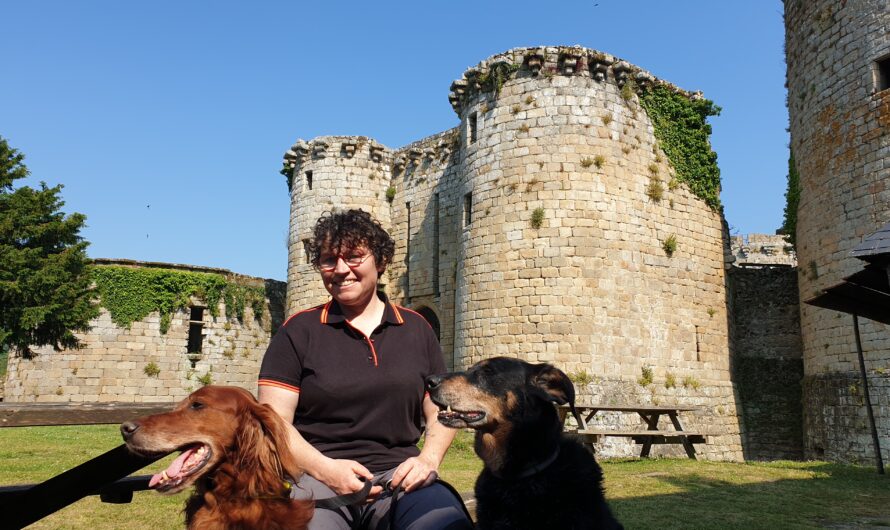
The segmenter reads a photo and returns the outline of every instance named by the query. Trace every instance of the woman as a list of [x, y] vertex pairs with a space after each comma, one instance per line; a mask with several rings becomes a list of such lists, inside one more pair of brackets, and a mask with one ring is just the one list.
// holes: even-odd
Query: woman
[[[317, 509], [309, 529], [355, 528], [386, 528], [393, 489], [399, 486], [406, 493], [398, 498], [395, 520], [397, 529], [471, 528], [460, 501], [444, 486], [435, 482], [437, 471], [456, 432], [437, 423], [437, 408], [425, 393], [425, 377], [446, 371], [437, 340], [423, 317], [389, 302], [377, 288], [379, 278], [393, 258], [394, 241], [375, 219], [360, 209], [339, 213], [323, 215], [316, 224], [309, 254], [331, 299], [328, 303], [299, 313], [290, 318], [275, 335], [265, 355], [259, 377], [259, 401], [268, 404], [297, 429], [291, 431], [291, 446], [305, 472], [297, 487], [319, 499], [359, 491], [364, 485], [360, 477], [374, 482], [368, 501], [359, 511]], [[423, 421], [426, 426], [423, 451], [416, 449]]]

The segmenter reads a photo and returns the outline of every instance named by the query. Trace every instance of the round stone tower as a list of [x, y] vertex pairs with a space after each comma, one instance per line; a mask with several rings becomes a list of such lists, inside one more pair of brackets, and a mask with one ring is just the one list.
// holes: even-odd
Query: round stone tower
[[308, 141], [298, 140], [285, 154], [283, 172], [287, 174], [291, 200], [291, 213], [289, 237], [288, 280], [286, 309], [289, 315], [325, 301], [329, 297], [308, 258], [307, 246], [317, 219], [326, 211], [360, 208], [372, 214], [388, 229], [390, 224], [390, 210], [387, 195], [391, 177], [391, 151], [370, 138], [359, 136], [324, 136]]
[[[868, 235], [890, 220], [890, 79], [890, 40], [887, 36], [890, 12], [884, 0], [785, 0], [785, 8], [788, 101], [792, 148], [800, 177], [801, 190], [797, 223], [797, 245], [800, 297], [803, 302], [861, 269], [864, 262], [850, 257], [850, 251]], [[846, 461], [871, 461], [874, 455], [862, 400], [851, 316], [801, 303], [801, 319], [804, 359], [804, 438], [806, 457]], [[863, 346], [869, 371], [880, 437], [886, 441], [890, 435], [890, 416], [880, 411], [890, 407], [890, 384], [873, 369], [886, 367], [890, 358], [890, 338], [886, 327], [862, 320]], [[890, 456], [890, 444], [884, 443], [884, 460]]]
[[[463, 366], [494, 355], [518, 356], [531, 361], [553, 362], [582, 380], [588, 374], [596, 380], [594, 399], [655, 400], [676, 381], [705, 381], [711, 396], [706, 402], [727, 415], [709, 420], [734, 434], [719, 442], [726, 448], [739, 448], [730, 376], [725, 281], [727, 239], [721, 214], [677, 179], [674, 166], [656, 136], [655, 125], [637, 95], [656, 86], [686, 98], [701, 98], [654, 78], [651, 74], [607, 54], [576, 47], [516, 48], [485, 60], [452, 84], [451, 102], [461, 120], [461, 193], [463, 201], [455, 318], [455, 360]], [[739, 456], [728, 449], [724, 457]]]

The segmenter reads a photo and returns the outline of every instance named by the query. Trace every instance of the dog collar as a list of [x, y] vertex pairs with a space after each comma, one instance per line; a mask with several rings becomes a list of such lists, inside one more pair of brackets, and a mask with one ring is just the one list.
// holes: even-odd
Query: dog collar
[[[530, 477], [542, 471], [551, 465], [558, 457], [560, 453], [560, 448], [558, 445], [553, 453], [544, 460], [537, 464], [523, 469], [519, 474], [511, 478], [518, 479], [522, 479]], [[493, 473], [500, 478], [508, 478], [499, 473]]]

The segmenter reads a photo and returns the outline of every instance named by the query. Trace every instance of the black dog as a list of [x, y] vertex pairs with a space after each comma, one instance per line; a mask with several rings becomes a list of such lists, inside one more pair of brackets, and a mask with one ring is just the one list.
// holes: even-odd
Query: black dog
[[563, 437], [558, 414], [553, 402], [574, 405], [574, 386], [563, 372], [548, 364], [530, 364], [513, 358], [498, 357], [476, 363], [469, 371], [429, 377], [427, 383], [432, 400], [440, 409], [438, 421], [451, 428], [475, 428], [475, 451], [486, 465], [475, 485], [479, 529], [622, 529], [610, 511], [602, 492], [602, 473], [592, 454], [575, 441]]

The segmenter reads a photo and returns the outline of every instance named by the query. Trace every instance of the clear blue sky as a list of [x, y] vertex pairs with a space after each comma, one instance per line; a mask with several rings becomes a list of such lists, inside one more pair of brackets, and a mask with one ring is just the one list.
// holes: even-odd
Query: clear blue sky
[[788, 156], [787, 111], [785, 107], [782, 7], [780, 0], [733, 2], [714, 0], [605, 0], [549, 2], [512, 1], [386, 2], [34, 1], [6, 2], [0, 34], [4, 73], [0, 88], [0, 134], [25, 154], [32, 176], [25, 184], [64, 184], [65, 211], [86, 214], [90, 257], [126, 258], [221, 267], [249, 275], [286, 279], [289, 203], [284, 176], [278, 174], [283, 152], [297, 139], [333, 134], [369, 135], [393, 149], [458, 124], [447, 99], [450, 82], [484, 58], [514, 47], [576, 44], [614, 54], [688, 90], [700, 90], [724, 109], [721, 115], [712, 119], [714, 147], [722, 173], [725, 214], [733, 233], [772, 232], [782, 223]]

